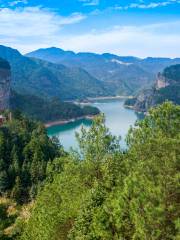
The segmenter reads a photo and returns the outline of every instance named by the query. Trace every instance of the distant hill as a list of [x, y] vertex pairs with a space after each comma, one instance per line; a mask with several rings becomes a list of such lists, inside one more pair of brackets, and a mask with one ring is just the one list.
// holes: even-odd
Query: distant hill
[[158, 72], [163, 70], [166, 67], [175, 64], [180, 63], [180, 59], [160, 58], [149, 58], [142, 59], [131, 56], [118, 56], [113, 54], [107, 53], [102, 54], [88, 53], [75, 53], [71, 51], [65, 51], [59, 48], [51, 47], [53, 48], [41, 49], [37, 50], [26, 55], [26, 56], [33, 57], [59, 64], [63, 64], [69, 67], [80, 67], [88, 71], [91, 75], [100, 80], [104, 83], [105, 89], [110, 91], [112, 95], [117, 94], [121, 95], [125, 94], [129, 95], [133, 95], [146, 86], [150, 86], [153, 82], [155, 77]]
[[6, 69], [10, 70], [10, 67], [9, 62], [4, 59], [0, 58], [0, 68], [2, 69]]
[[12, 73], [12, 88], [17, 92], [21, 94], [29, 94], [39, 96], [46, 98], [51, 98], [56, 97], [63, 100], [79, 99], [89, 97], [103, 96], [107, 94], [108, 91], [104, 89], [102, 82], [93, 77], [86, 71], [78, 67], [72, 67], [70, 68], [61, 64], [54, 64], [43, 61], [39, 61], [22, 55], [16, 50], [11, 48], [0, 45], [0, 56], [10, 62]]
[[11, 71], [9, 63], [5, 60], [1, 58], [0, 59], [0, 111], [4, 111], [3, 110], [8, 108], [9, 106], [9, 101], [10, 89], [11, 75]]
[[147, 89], [144, 90], [139, 93], [136, 98], [132, 99], [128, 99], [125, 103], [125, 105], [133, 108], [137, 111], [146, 112], [149, 108], [157, 105], [162, 103], [167, 100], [171, 101], [176, 104], [180, 104], [180, 64], [176, 64], [178, 65], [173, 65], [169, 67], [165, 68], [162, 74], [160, 73], [158, 74], [157, 79], [155, 83], [151, 88]]

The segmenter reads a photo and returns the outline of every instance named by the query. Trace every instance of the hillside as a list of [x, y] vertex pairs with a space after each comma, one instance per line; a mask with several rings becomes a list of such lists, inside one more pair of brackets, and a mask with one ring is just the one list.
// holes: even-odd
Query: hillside
[[173, 65], [169, 67], [165, 68], [162, 74], [160, 73], [158, 74], [157, 79], [155, 83], [151, 88], [147, 89], [144, 90], [139, 93], [136, 98], [132, 99], [126, 101], [125, 104], [127, 107], [131, 107], [135, 109], [137, 111], [147, 112], [147, 110], [151, 107], [155, 106], [162, 103], [167, 100], [171, 101], [176, 104], [180, 104], [180, 64], [176, 64], [178, 65]]
[[133, 95], [146, 86], [150, 86], [152, 84], [155, 77], [158, 72], [163, 70], [166, 67], [173, 64], [180, 63], [180, 59], [160, 58], [148, 58], [142, 59], [130, 56], [119, 56], [112, 54], [107, 53], [103, 54], [87, 53], [75, 53], [71, 51], [65, 51], [61, 49], [52, 47], [53, 48], [41, 49], [37, 50], [26, 55], [28, 56], [37, 58], [55, 63], [63, 64], [69, 67], [75, 66], [80, 67], [88, 71], [91, 75], [100, 80], [104, 83], [105, 87], [111, 91], [111, 94], [117, 94], [122, 95], [124, 94]]
[[[38, 96], [30, 94], [27, 88], [23, 94], [18, 93], [11, 89], [11, 69], [9, 64], [7, 61], [0, 58], [0, 110], [5, 110], [9, 109], [13, 111], [17, 110], [21, 112], [30, 118], [44, 122], [44, 123], [54, 121], [59, 121], [68, 120], [74, 118], [84, 117], [88, 115], [93, 116], [99, 114], [99, 110], [96, 107], [88, 106], [81, 107], [72, 103], [67, 103], [62, 101], [58, 98], [51, 98], [53, 99], [44, 98], [40, 95]], [[52, 70], [52, 72], [56, 70], [54, 65], [42, 62], [41, 65], [45, 64], [44, 65], [48, 67]], [[61, 71], [64, 72], [66, 68], [64, 70], [61, 65]], [[56, 67], [59, 68], [58, 64]]]
[[12, 87], [16, 92], [24, 94], [26, 93], [38, 96], [51, 98], [54, 97], [65, 100], [66, 99], [79, 99], [89, 97], [103, 96], [107, 94], [106, 93], [102, 84], [102, 83], [81, 68], [70, 68], [60, 64], [52, 64], [42, 61], [38, 61], [24, 56], [20, 54], [17, 50], [0, 45], [0, 56], [10, 62], [12, 73]]
[[72, 103], [61, 102], [59, 99], [46, 100], [42, 98], [28, 94], [24, 95], [19, 94], [15, 92], [14, 91], [11, 95], [10, 102], [10, 106], [11, 110], [18, 110], [22, 112], [27, 116], [33, 119], [35, 119], [45, 123], [47, 122], [56, 121], [61, 121], [68, 120], [74, 118], [83, 117], [88, 116], [86, 115], [93, 116], [99, 114], [99, 110], [96, 107], [88, 106], [81, 107]]
[[3, 110], [9, 107], [9, 101], [10, 89], [11, 75], [11, 71], [9, 63], [5, 60], [1, 58], [0, 59], [0, 110]]

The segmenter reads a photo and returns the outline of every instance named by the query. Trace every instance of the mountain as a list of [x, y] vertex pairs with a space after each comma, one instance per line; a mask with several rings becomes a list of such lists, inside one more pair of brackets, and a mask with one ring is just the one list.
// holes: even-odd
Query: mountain
[[3, 110], [9, 107], [9, 103], [10, 89], [11, 71], [9, 63], [5, 60], [1, 58], [0, 59], [0, 110]]
[[155, 106], [162, 103], [167, 100], [171, 101], [176, 104], [180, 104], [180, 64], [176, 64], [178, 65], [173, 65], [164, 69], [163, 73], [158, 73], [156, 82], [155, 83], [151, 88], [141, 91], [136, 98], [127, 100], [125, 103], [126, 106], [130, 106], [134, 108], [136, 111], [147, 112], [147, 110], [151, 107]]
[[180, 63], [180, 59], [158, 58], [150, 58], [141, 59], [136, 57], [130, 56], [119, 56], [112, 54], [106, 53], [102, 54], [88, 53], [75, 53], [71, 51], [65, 51], [59, 48], [51, 47], [53, 48], [41, 49], [37, 50], [26, 55], [27, 56], [49, 61], [54, 63], [63, 64], [69, 67], [80, 67], [88, 71], [91, 75], [100, 80], [104, 83], [106, 90], [108, 89], [112, 94], [124, 94], [133, 95], [146, 86], [150, 86], [152, 84], [155, 77], [158, 72], [163, 70], [166, 67], [170, 65]]
[[17, 110], [22, 112], [26, 116], [39, 121], [46, 123], [46, 122], [59, 121], [69, 120], [69, 119], [96, 115], [100, 113], [100, 112], [97, 107], [87, 106], [82, 107], [72, 103], [62, 102], [58, 99], [46, 100], [40, 97], [28, 94], [23, 95], [15, 92], [12, 92], [10, 100], [10, 108], [15, 111]]
[[12, 89], [21, 94], [29, 94], [39, 96], [46, 98], [51, 98], [56, 97], [65, 100], [79, 99], [89, 97], [103, 96], [108, 94], [104, 87], [102, 83], [94, 77], [93, 77], [86, 71], [78, 67], [68, 67], [61, 64], [55, 64], [33, 59], [22, 55], [16, 50], [11, 48], [0, 45], [0, 57], [6, 59], [10, 63], [12, 71]]

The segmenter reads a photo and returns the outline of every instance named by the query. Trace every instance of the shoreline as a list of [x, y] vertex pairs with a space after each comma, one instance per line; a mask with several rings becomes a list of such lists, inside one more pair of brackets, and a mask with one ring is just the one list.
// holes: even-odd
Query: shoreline
[[121, 99], [131, 99], [134, 97], [132, 96], [125, 96], [120, 95], [116, 96], [111, 96], [93, 97], [95, 98], [89, 97], [83, 100], [76, 100], [64, 101], [66, 102], [83, 105], [87, 105], [93, 102], [93, 101], [100, 100], [106, 100]]
[[106, 96], [102, 97], [88, 98], [86, 99], [91, 101], [94, 100], [104, 100], [119, 99], [130, 99], [134, 97], [132, 96], [126, 96], [119, 95], [115, 96]]
[[70, 123], [76, 122], [76, 121], [85, 119], [86, 120], [92, 120], [98, 115], [94, 115], [90, 116], [92, 115], [88, 115], [86, 116], [85, 116], [74, 118], [67, 120], [58, 120], [50, 122], [44, 123], [44, 125], [46, 129], [54, 126], [63, 125]]
[[[63, 125], [75, 122], [76, 121], [85, 119], [88, 120], [92, 120], [98, 115], [86, 115], [88, 116], [84, 116], [70, 119], [66, 120], [58, 120], [45, 123], [44, 124], [44, 125], [46, 129], [54, 126]], [[130, 99], [134, 97], [132, 96], [114, 96], [108, 97], [109, 96], [105, 97], [100, 97], [92, 98], [88, 98], [84, 100], [79, 102], [75, 101], [68, 101], [76, 104], [89, 105], [92, 102], [90, 101], [103, 100], [120, 99]], [[87, 102], [88, 101], [90, 102]]]
[[148, 115], [148, 112], [141, 111], [137, 111], [134, 107], [135, 106], [129, 105], [124, 105], [125, 108], [128, 109], [132, 110], [136, 113], [141, 114]]
[[124, 105], [125, 108], [130, 109], [135, 111], [134, 106], [130, 105]]

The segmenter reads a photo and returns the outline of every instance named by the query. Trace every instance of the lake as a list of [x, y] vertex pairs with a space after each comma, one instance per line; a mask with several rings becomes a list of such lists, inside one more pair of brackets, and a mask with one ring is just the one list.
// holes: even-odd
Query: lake
[[[132, 110], [124, 108], [123, 103], [124, 105], [124, 100], [120, 99], [112, 99], [110, 100], [98, 100], [98, 101], [91, 104], [92, 105], [97, 107], [101, 110], [100, 111], [104, 113], [106, 118], [106, 124], [107, 126], [110, 130], [112, 134], [117, 136], [121, 136], [122, 139], [120, 143], [123, 148], [126, 146], [125, 141], [125, 137], [130, 127], [130, 126], [135, 125], [134, 124], [138, 118], [137, 114]], [[48, 128], [48, 134], [50, 137], [54, 136], [58, 137], [59, 140], [66, 150], [69, 150], [71, 146], [72, 147], [76, 150], [78, 146], [77, 143], [75, 136], [75, 132], [79, 132], [82, 126], [86, 127], [88, 129], [91, 125], [91, 120], [79, 120], [74, 122], [63, 125], [55, 126]]]

